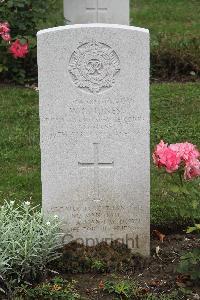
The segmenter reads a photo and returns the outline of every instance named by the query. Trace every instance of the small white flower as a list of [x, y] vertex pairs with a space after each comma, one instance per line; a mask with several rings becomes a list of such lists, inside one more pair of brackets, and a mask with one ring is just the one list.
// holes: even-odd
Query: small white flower
[[10, 201], [10, 204], [13, 205], [14, 205], [15, 201]]
[[45, 224], [48, 226], [52, 225], [51, 224], [49, 221]]
[[30, 202], [28, 200], [26, 203], [25, 201], [25, 205], [30, 206]]
[[54, 219], [58, 219], [58, 216], [56, 215], [54, 215]]

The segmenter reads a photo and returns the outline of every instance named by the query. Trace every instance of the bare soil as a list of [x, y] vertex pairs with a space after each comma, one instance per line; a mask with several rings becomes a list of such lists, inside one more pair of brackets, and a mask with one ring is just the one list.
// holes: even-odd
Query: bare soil
[[[116, 244], [109, 246], [103, 243], [95, 247], [85, 247], [81, 245], [71, 244], [64, 249], [63, 260], [57, 265], [59, 270], [65, 278], [77, 281], [77, 288], [81, 295], [87, 299], [95, 300], [102, 299], [113, 299], [113, 295], [104, 294], [103, 289], [104, 282], [114, 277], [120, 280], [132, 280], [138, 282], [140, 287], [147, 293], [155, 293], [162, 294], [169, 293], [181, 287], [190, 289], [195, 294], [200, 295], [200, 282], [193, 283], [188, 276], [184, 276], [177, 273], [177, 266], [180, 260], [180, 256], [185, 252], [192, 249], [200, 247], [200, 241], [197, 235], [192, 235], [174, 234], [172, 235], [167, 235], [162, 242], [158, 235], [153, 235], [151, 242], [151, 254], [150, 258], [144, 258], [133, 255], [127, 248]], [[104, 265], [104, 270], [96, 270], [91, 267], [91, 261], [101, 261]]]

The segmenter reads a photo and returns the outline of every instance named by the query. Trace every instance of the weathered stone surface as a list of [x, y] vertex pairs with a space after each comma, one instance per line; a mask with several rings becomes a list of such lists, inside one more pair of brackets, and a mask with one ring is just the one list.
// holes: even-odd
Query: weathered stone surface
[[38, 53], [41, 133], [43, 207], [46, 212], [58, 215], [64, 220], [65, 242], [78, 239], [86, 244], [92, 245], [104, 240], [108, 241], [118, 239], [126, 244], [136, 252], [149, 255], [149, 187], [150, 183], [149, 150], [149, 35], [148, 30], [133, 27], [114, 25], [96, 24], [82, 25], [67, 26], [44, 30], [38, 33]]
[[68, 24], [78, 24], [95, 23], [99, 23], [118, 24], [129, 25], [129, 0], [64, 0], [64, 16]]

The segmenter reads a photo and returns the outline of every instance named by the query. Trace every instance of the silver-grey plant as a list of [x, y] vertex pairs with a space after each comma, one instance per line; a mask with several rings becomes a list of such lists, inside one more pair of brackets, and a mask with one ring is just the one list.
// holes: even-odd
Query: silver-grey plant
[[44, 216], [43, 212], [36, 207], [32, 208], [29, 202], [25, 202], [18, 205], [12, 201], [10, 202], [5, 202], [0, 208], [0, 275], [6, 280], [8, 285], [10, 280], [14, 285], [24, 281], [34, 280], [39, 275], [43, 274], [48, 263], [55, 259], [59, 256], [57, 249], [61, 246], [60, 243], [60, 222], [57, 216], [48, 217], [48, 219]]

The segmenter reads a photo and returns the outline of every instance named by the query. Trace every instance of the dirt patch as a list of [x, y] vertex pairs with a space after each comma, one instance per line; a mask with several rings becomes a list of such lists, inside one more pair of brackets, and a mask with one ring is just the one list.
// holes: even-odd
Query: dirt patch
[[189, 288], [195, 293], [200, 294], [200, 282], [192, 283], [187, 276], [181, 276], [177, 271], [177, 266], [180, 260], [180, 257], [185, 251], [200, 247], [200, 239], [195, 235], [185, 235], [176, 234], [166, 236], [163, 242], [152, 236], [151, 245], [151, 258], [144, 258], [134, 255], [124, 246], [114, 243], [110, 246], [102, 243], [94, 247], [86, 247], [73, 243], [65, 247], [62, 259], [57, 264], [57, 270], [64, 275], [65, 278], [72, 279], [77, 281], [77, 287], [82, 296], [86, 297], [86, 299], [113, 299], [112, 296], [105, 295], [102, 291], [102, 286], [106, 280], [116, 277], [120, 280], [130, 280], [138, 282], [140, 287], [146, 291], [160, 294], [169, 293], [180, 287]]

